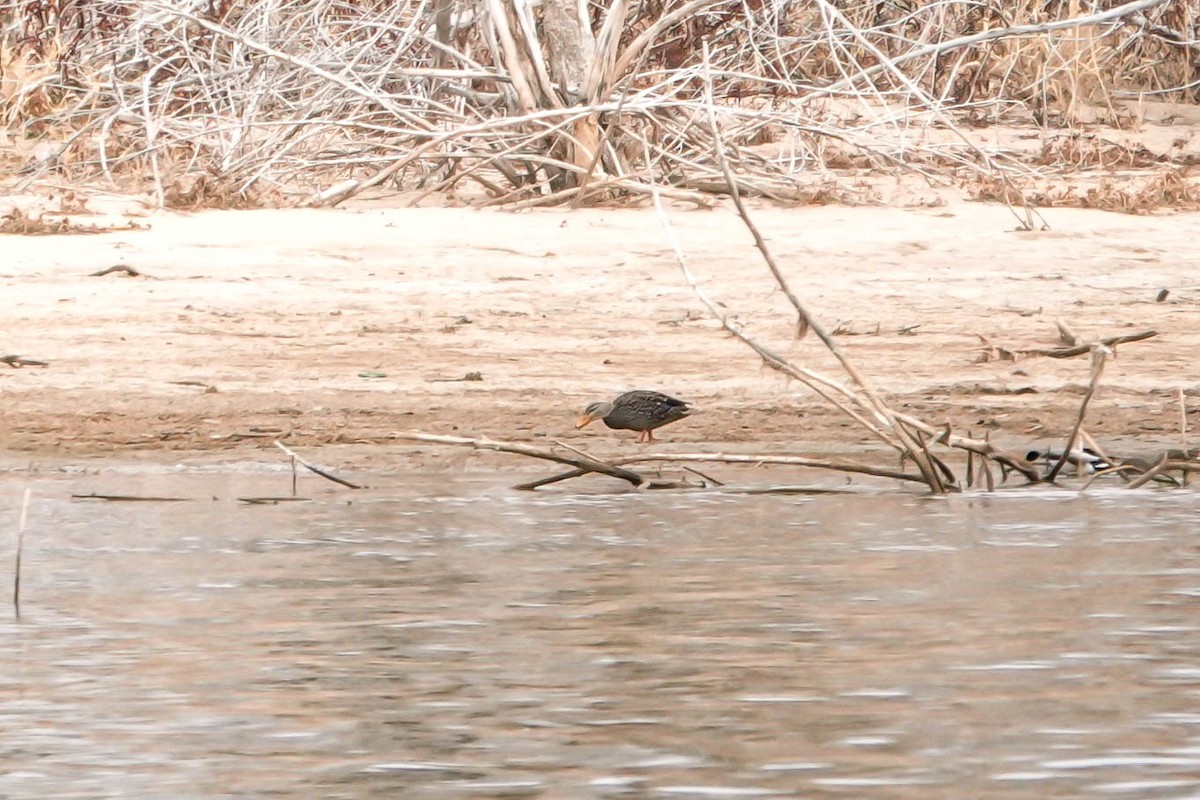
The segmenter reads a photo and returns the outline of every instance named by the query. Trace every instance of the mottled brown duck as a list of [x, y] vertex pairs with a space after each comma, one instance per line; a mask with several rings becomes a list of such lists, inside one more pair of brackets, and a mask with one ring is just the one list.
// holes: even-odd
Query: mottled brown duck
[[656, 391], [634, 390], [622, 394], [611, 401], [590, 403], [577, 422], [576, 428], [582, 428], [597, 420], [602, 420], [608, 428], [618, 430], [631, 430], [639, 432], [637, 443], [654, 443], [653, 430], [688, 416], [692, 412], [688, 403]]

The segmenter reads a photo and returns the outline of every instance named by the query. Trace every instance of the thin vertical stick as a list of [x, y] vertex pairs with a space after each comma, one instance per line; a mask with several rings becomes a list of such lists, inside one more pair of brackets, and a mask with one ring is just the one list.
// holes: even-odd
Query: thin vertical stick
[[981, 467], [985, 480], [986, 490], [990, 493], [995, 491], [995, 481], [988, 460], [983, 458]]
[[[1188, 441], [1187, 419], [1186, 415], [1187, 411], [1186, 400], [1184, 390], [1181, 386], [1178, 390], [1178, 398], [1180, 417], [1180, 441], [1182, 452], [1182, 456], [1185, 460], [1191, 458]], [[1187, 488], [1189, 484], [1189, 472], [1185, 469], [1182, 474], [1182, 485]]]
[[296, 456], [293, 454], [290, 460], [291, 468], [291, 488], [293, 497], [297, 496], [298, 487], [297, 486], [297, 465]]
[[1057, 476], [1069, 459], [1075, 444], [1078, 439], [1087, 408], [1094, 393], [1108, 356], [1113, 352], [1107, 347], [1101, 344], [1093, 344], [1091, 348], [1092, 356], [1092, 372], [1088, 388], [1081, 402], [1074, 425], [1062, 454], [1045, 479], [1048, 482], [1054, 482]]
[[[968, 489], [973, 488], [975, 483], [975, 455], [973, 451], [969, 450], [967, 452], [966, 479], [966, 485]], [[973, 434], [968, 430], [968, 437]]]
[[21, 617], [20, 610], [20, 590], [21, 566], [24, 534], [26, 529], [28, 510], [31, 499], [31, 489], [25, 488], [19, 520], [17, 543], [15, 561], [13, 601], [15, 617], [19, 622]]

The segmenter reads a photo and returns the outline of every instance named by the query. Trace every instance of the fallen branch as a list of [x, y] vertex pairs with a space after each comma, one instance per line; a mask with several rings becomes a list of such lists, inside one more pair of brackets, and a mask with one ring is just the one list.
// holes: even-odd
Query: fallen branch
[[276, 505], [283, 502], [306, 502], [311, 500], [309, 498], [294, 496], [265, 496], [261, 497], [237, 497], [236, 501], [250, 505]]
[[25, 358], [17, 355], [11, 355], [0, 356], [0, 363], [5, 363], [15, 369], [27, 366], [36, 366], [47, 367], [49, 362]]
[[721, 489], [721, 493], [748, 495], [810, 495], [845, 494], [851, 491], [844, 488], [797, 486], [784, 485], [785, 486], [752, 487], [729, 487]]
[[1165, 470], [1170, 462], [1169, 454], [1164, 452], [1157, 462], [1148, 470], [1144, 472], [1138, 477], [1127, 484], [1126, 489], [1136, 489], [1155, 479], [1161, 473]]
[[589, 456], [568, 457], [543, 449], [524, 444], [481, 438], [452, 436], [411, 431], [391, 433], [392, 438], [458, 446], [466, 446], [481, 450], [489, 450], [551, 461], [576, 467], [580, 474], [595, 472], [624, 480], [636, 487], [647, 483], [647, 479], [639, 474], [599, 460]]
[[623, 458], [612, 462], [619, 465], [652, 462], [755, 464], [787, 465], [846, 472], [920, 483], [925, 483], [921, 475], [867, 465], [856, 462], [782, 454], [736, 454], [714, 453], [652, 453]]
[[1153, 329], [1138, 333], [1104, 338], [1097, 341], [1080, 344], [1072, 332], [1060, 323], [1056, 323], [1059, 331], [1059, 338], [1069, 345], [1050, 348], [1004, 346], [993, 344], [985, 337], [979, 334], [974, 335], [982, 341], [981, 354], [977, 363], [987, 363], [993, 361], [1016, 361], [1018, 357], [1026, 357], [1035, 356], [1061, 359], [1070, 358], [1089, 353], [1093, 344], [1098, 344], [1111, 348], [1121, 344], [1140, 341], [1154, 337], [1159, 333]]
[[364, 487], [334, 475], [306, 461], [277, 440], [273, 443], [285, 453], [293, 459], [295, 463], [298, 463], [314, 473], [328, 480], [352, 489], [362, 489]]
[[124, 495], [88, 493], [90, 494], [72, 494], [70, 499], [79, 500], [101, 500], [113, 502], [182, 502], [191, 500], [193, 498], [168, 496], [146, 496]]
[[[513, 488], [527, 490], [592, 473], [604, 474], [624, 480], [635, 486], [641, 486], [652, 483], [647, 477], [624, 467], [633, 464], [674, 462], [679, 463], [775, 464], [823, 469], [921, 483], [925, 482], [920, 475], [848, 461], [786, 454], [669, 453], [644, 453], [603, 461], [570, 446], [577, 456], [567, 456], [527, 444], [483, 438], [452, 436], [409, 431], [392, 433], [391, 437], [397, 439], [469, 447], [541, 459], [573, 466], [572, 470], [519, 485]], [[702, 475], [707, 480], [716, 483], [713, 479]]]
[[143, 273], [132, 267], [125, 265], [116, 265], [93, 272], [88, 274], [89, 277], [102, 277], [117, 272], [121, 272], [131, 277], [144, 277]]
[[544, 486], [590, 474], [593, 470], [582, 468], [578, 468], [563, 473], [515, 485], [513, 489], [524, 491], [531, 491]]
[[1138, 333], [1105, 338], [1095, 342], [1069, 347], [1051, 348], [1047, 349], [1017, 350], [1021, 355], [1039, 355], [1054, 358], [1070, 358], [1091, 352], [1093, 347], [1098, 345], [1111, 349], [1121, 344], [1145, 340], [1157, 336], [1158, 332], [1154, 330], [1149, 330]]

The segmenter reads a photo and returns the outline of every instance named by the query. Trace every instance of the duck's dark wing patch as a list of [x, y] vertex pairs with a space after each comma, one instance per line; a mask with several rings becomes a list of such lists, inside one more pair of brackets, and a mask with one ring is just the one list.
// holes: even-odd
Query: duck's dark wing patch
[[627, 429], [641, 431], [651, 430], [687, 416], [691, 412], [688, 403], [659, 392], [644, 390], [634, 390], [623, 394], [614, 400], [612, 410], [605, 418], [605, 423], [611, 428]]

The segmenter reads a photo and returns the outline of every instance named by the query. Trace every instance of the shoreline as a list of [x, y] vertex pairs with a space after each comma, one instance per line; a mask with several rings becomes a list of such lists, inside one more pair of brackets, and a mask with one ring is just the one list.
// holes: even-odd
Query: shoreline
[[[861, 453], [866, 436], [810, 392], [772, 372], [707, 318], [679, 272], [652, 209], [602, 209], [514, 213], [450, 208], [400, 208], [370, 203], [348, 209], [153, 213], [138, 219], [147, 228], [83, 236], [6, 236], [12, 255], [2, 274], [4, 353], [50, 362], [48, 367], [0, 368], [0, 451], [8, 461], [31, 457], [108, 458], [156, 453], [165, 461], [216, 453], [238, 459], [279, 438], [294, 449], [352, 445], [381, 451], [364, 462], [384, 464], [397, 451], [389, 432], [411, 430], [546, 443], [559, 439], [604, 455], [633, 449], [632, 434], [571, 427], [582, 406], [632, 388], [660, 389], [695, 404], [696, 415], [660, 430], [663, 449]], [[1179, 444], [1178, 392], [1198, 393], [1192, 355], [1200, 344], [1199, 293], [1191, 267], [1200, 214], [1128, 216], [1078, 209], [1046, 209], [1052, 231], [1017, 234], [1002, 206], [955, 201], [938, 207], [756, 207], [754, 219], [806, 303], [896, 407], [1020, 448], [1029, 439], [1065, 437], [1088, 375], [1088, 360], [1005, 355], [1059, 344], [1055, 321], [1064, 320], [1084, 341], [1154, 329], [1158, 337], [1122, 347], [1107, 368], [1085, 426], [1095, 437], [1151, 448]], [[840, 379], [836, 364], [813, 337], [795, 341], [789, 312], [739, 221], [729, 209], [675, 210], [670, 217], [703, 288], [760, 340], [803, 365]], [[134, 267], [143, 277], [88, 274], [117, 264]], [[472, 461], [464, 452], [441, 450], [447, 460]], [[419, 452], [403, 458], [421, 464], [439, 459]], [[1188, 427], [1200, 427], [1191, 407]]]

